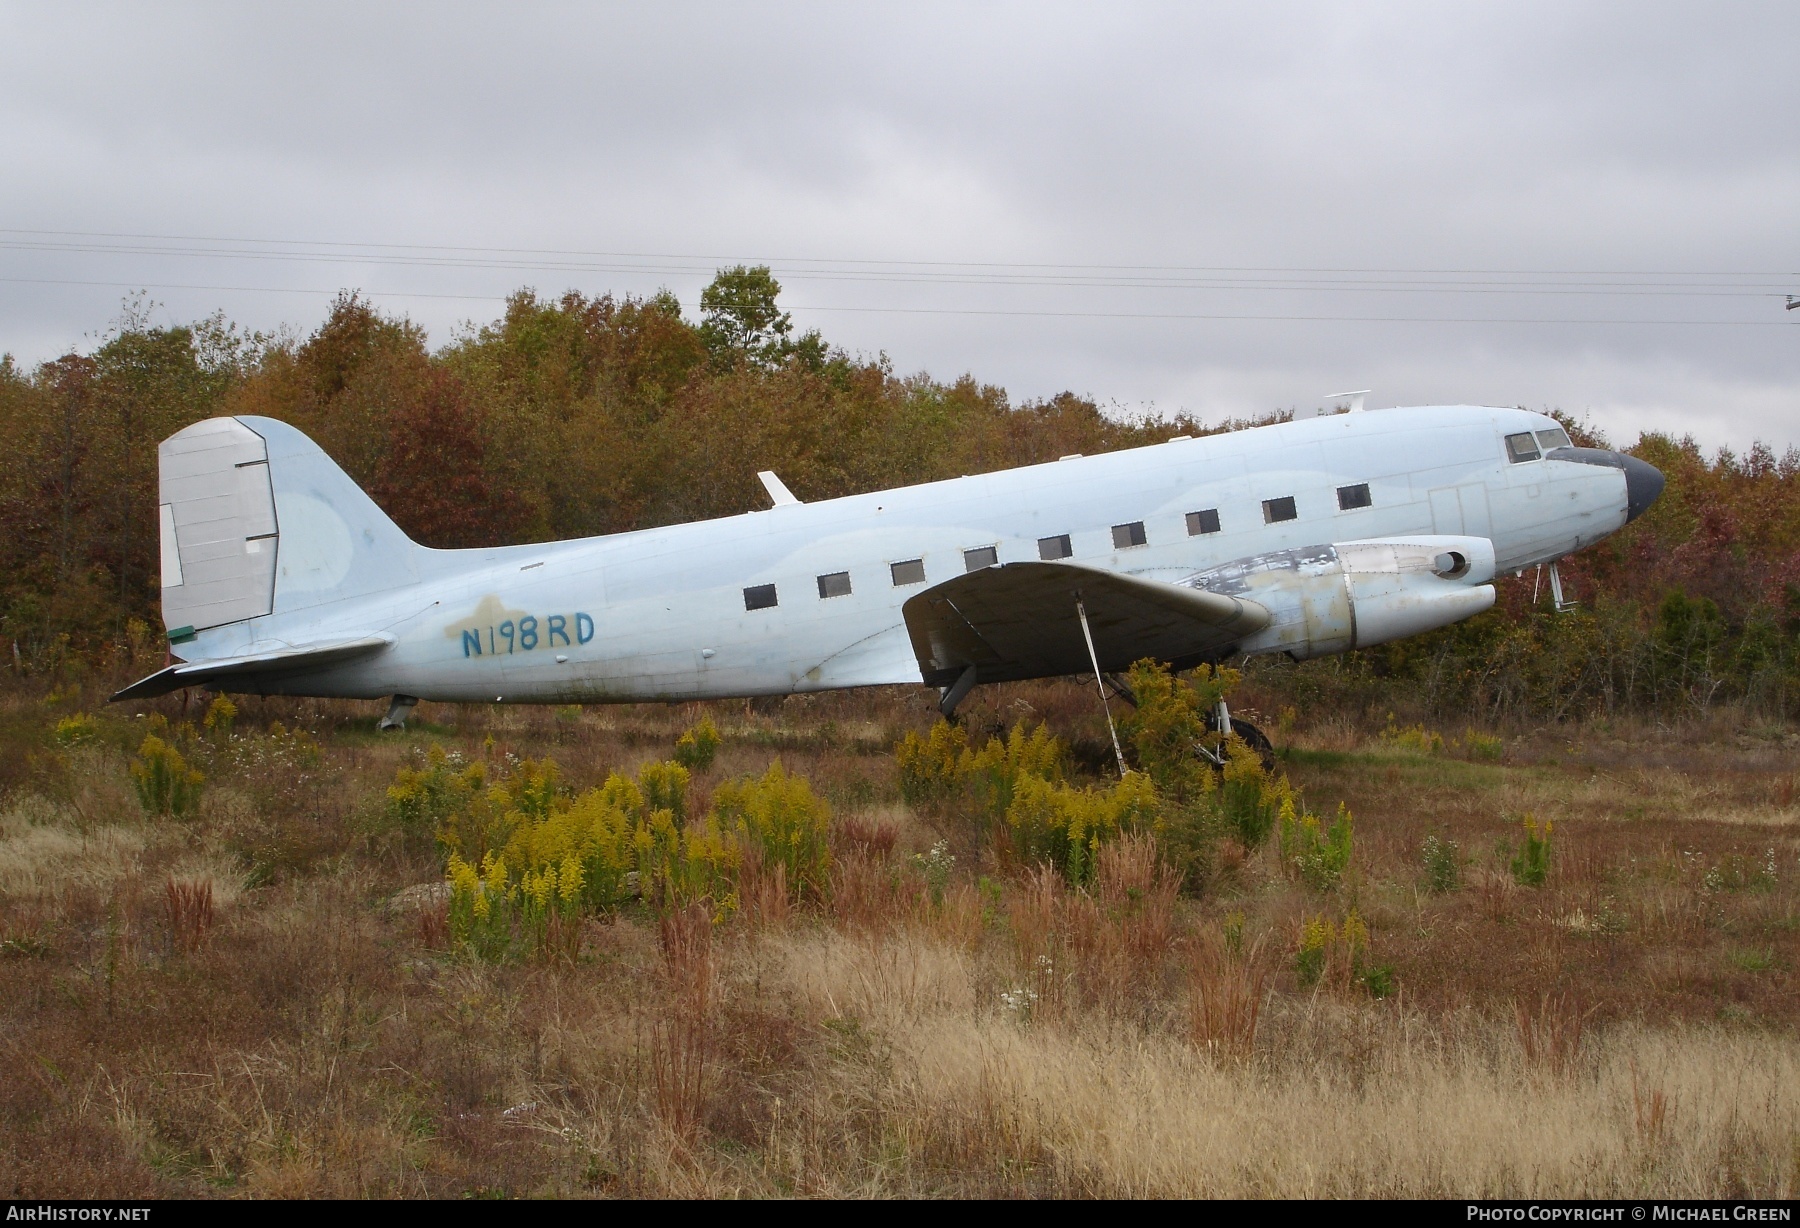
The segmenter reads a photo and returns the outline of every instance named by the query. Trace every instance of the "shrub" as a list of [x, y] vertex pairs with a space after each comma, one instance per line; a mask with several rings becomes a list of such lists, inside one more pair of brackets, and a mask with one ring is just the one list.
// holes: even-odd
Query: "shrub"
[[1157, 661], [1143, 660], [1133, 665], [1126, 680], [1137, 700], [1136, 708], [1121, 722], [1139, 768], [1150, 776], [1160, 792], [1180, 804], [1213, 790], [1215, 782], [1212, 766], [1200, 756], [1200, 747], [1218, 745], [1219, 735], [1209, 727], [1209, 714], [1235, 687], [1241, 675], [1236, 671], [1202, 666], [1189, 678], [1178, 677]]
[[459, 759], [454, 761], [439, 747], [433, 745], [427, 753], [425, 767], [420, 770], [402, 766], [386, 792], [386, 813], [395, 825], [406, 831], [438, 831], [456, 814], [467, 806], [470, 798], [486, 786], [486, 767], [478, 762], [462, 768]]
[[100, 730], [98, 721], [86, 713], [76, 713], [58, 720], [53, 730], [53, 739], [57, 745], [66, 748], [93, 743], [99, 740]]
[[1021, 722], [1012, 728], [1005, 739], [991, 738], [979, 752], [967, 751], [959, 758], [957, 772], [965, 791], [981, 816], [987, 819], [997, 819], [1004, 815], [1011, 805], [1019, 781], [1027, 777], [1052, 782], [1062, 780], [1065, 751], [1062, 743], [1041, 724], [1030, 730]]
[[690, 779], [689, 769], [676, 762], [665, 761], [645, 765], [639, 772], [637, 783], [642, 793], [644, 806], [652, 811], [668, 810], [679, 825], [687, 820], [687, 792]]
[[1428, 833], [1422, 845], [1422, 858], [1427, 887], [1433, 893], [1447, 893], [1460, 889], [1463, 859], [1460, 846], [1457, 842]]
[[1394, 727], [1390, 713], [1388, 726], [1380, 734], [1381, 740], [1397, 748], [1428, 754], [1442, 754], [1446, 745], [1441, 735], [1417, 724], [1403, 728]]
[[404, 769], [390, 795], [391, 804], [418, 815], [446, 808], [437, 832], [448, 856], [451, 937], [483, 958], [499, 959], [518, 948], [573, 957], [582, 913], [616, 907], [635, 894], [661, 910], [706, 901], [720, 918], [736, 910], [746, 861], [779, 871], [774, 878], [793, 894], [825, 895], [830, 873], [829, 811], [804, 778], [787, 775], [778, 762], [762, 777], [721, 784], [706, 815], [688, 818], [688, 770], [676, 763], [646, 764], [635, 781], [613, 772], [601, 787], [573, 796], [555, 789], [556, 766], [548, 760], [519, 762], [508, 776], [490, 785], [477, 768], [458, 770], [441, 756], [423, 773]]
[[735, 833], [741, 841], [758, 846], [764, 864], [784, 866], [786, 881], [795, 890], [822, 897], [828, 889], [831, 855], [828, 837], [829, 809], [823, 800], [816, 797], [804, 777], [788, 775], [776, 760], [761, 779], [749, 778], [719, 786], [713, 796], [713, 813], [721, 827]]
[[[1351, 910], [1340, 925], [1325, 917], [1311, 917], [1304, 923], [1294, 959], [1296, 975], [1302, 987], [1309, 988], [1319, 985], [1344, 987], [1364, 979], [1363, 958], [1366, 953], [1369, 937], [1367, 928], [1355, 910]], [[1381, 978], [1384, 990], [1391, 989], [1392, 969], [1383, 968]]]
[[721, 742], [720, 734], [709, 715], [703, 714], [699, 722], [682, 733], [676, 742], [673, 757], [675, 763], [692, 772], [704, 772], [710, 769]]
[[1071, 884], [1084, 885], [1092, 880], [1096, 854], [1101, 844], [1125, 832], [1150, 832], [1158, 825], [1159, 805], [1155, 787], [1144, 773], [1132, 773], [1109, 787], [1080, 789], [1032, 775], [1020, 776], [1005, 818], [1021, 860], [1052, 864]]
[[1265, 842], [1286, 805], [1293, 801], [1295, 794], [1286, 777], [1274, 777], [1263, 766], [1260, 756], [1235, 735], [1227, 741], [1227, 759], [1221, 775], [1219, 800], [1226, 825], [1247, 849], [1256, 849]]
[[959, 763], [968, 750], [966, 731], [961, 727], [940, 719], [923, 739], [910, 730], [896, 747], [895, 753], [899, 767], [901, 792], [904, 799], [911, 805], [928, 805], [947, 800], [959, 784]]
[[1280, 820], [1280, 840], [1283, 862], [1313, 890], [1326, 891], [1338, 883], [1347, 869], [1353, 852], [1352, 815], [1341, 802], [1337, 814], [1328, 828], [1323, 826], [1317, 816], [1297, 810], [1292, 794], [1282, 801]]
[[1004, 739], [994, 736], [979, 751], [969, 746], [965, 730], [940, 719], [924, 738], [910, 731], [896, 747], [902, 796], [912, 805], [939, 806], [959, 800], [966, 802], [983, 821], [1000, 819], [1011, 805], [1018, 780], [1027, 775], [1050, 782], [1062, 779], [1065, 748], [1044, 726], [1015, 725]]
[[230, 738], [238, 711], [234, 702], [227, 696], [221, 694], [214, 697], [209, 705], [202, 722], [204, 728], [211, 734], [222, 740]]
[[1470, 758], [1485, 761], [1496, 762], [1504, 758], [1505, 742], [1502, 737], [1481, 733], [1468, 728], [1461, 741], [1463, 748]]
[[934, 906], [941, 906], [956, 859], [947, 841], [941, 839], [934, 842], [927, 853], [911, 855], [911, 863], [922, 873], [929, 896]]
[[204, 776], [189, 766], [179, 750], [154, 734], [148, 734], [129, 768], [141, 803], [147, 814], [178, 816], [187, 813], [197, 802]]
[[1550, 864], [1552, 823], [1546, 819], [1540, 830], [1534, 815], [1526, 814], [1523, 819], [1525, 839], [1523, 845], [1512, 859], [1510, 866], [1514, 880], [1521, 885], [1536, 888], [1545, 885]]

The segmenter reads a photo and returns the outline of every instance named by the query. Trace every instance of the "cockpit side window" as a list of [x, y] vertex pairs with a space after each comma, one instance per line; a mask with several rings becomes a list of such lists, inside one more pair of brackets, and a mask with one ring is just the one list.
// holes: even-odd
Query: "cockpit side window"
[[1509, 459], [1513, 464], [1539, 460], [1540, 454], [1534, 434], [1528, 432], [1507, 435], [1505, 440]]
[[1571, 442], [1565, 431], [1559, 427], [1535, 431], [1535, 436], [1539, 446], [1543, 451], [1547, 452], [1555, 448], [1571, 446]]

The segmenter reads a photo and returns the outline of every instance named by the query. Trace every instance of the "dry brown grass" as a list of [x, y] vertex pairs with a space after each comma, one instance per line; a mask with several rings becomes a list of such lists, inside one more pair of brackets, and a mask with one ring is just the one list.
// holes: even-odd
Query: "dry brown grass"
[[[37, 763], [0, 806], [0, 1182], [19, 1195], [1088, 1195], [1794, 1196], [1800, 1165], [1800, 847], [1791, 758], [1722, 732], [1701, 753], [1655, 730], [1516, 738], [1502, 764], [1400, 752], [1343, 722], [1293, 731], [1285, 765], [1320, 811], [1345, 801], [1357, 816], [1357, 859], [1340, 889], [1317, 896], [1279, 872], [1270, 850], [1240, 850], [1206, 898], [1179, 899], [1146, 840], [1111, 845], [1086, 892], [1045, 871], [989, 861], [984, 840], [903, 806], [886, 749], [898, 731], [930, 721], [929, 696], [899, 692], [714, 708], [727, 742], [699, 790], [781, 758], [831, 799], [839, 815], [830, 899], [797, 907], [776, 872], [753, 865], [727, 924], [700, 908], [659, 916], [634, 909], [584, 923], [560, 958], [488, 965], [450, 949], [441, 898], [401, 892], [438, 874], [435, 850], [382, 825], [381, 792], [412, 747], [435, 740], [466, 755], [553, 755], [578, 788], [661, 755], [700, 709], [460, 710], [425, 705], [405, 736], [378, 736], [359, 705], [248, 701], [238, 731], [257, 754], [214, 748], [201, 811], [187, 822], [143, 819], [123, 778], [134, 718], [107, 714], [108, 743], [57, 757], [46, 740], [8, 749]], [[1368, 951], [1311, 989], [1300, 985], [1292, 957], [1302, 923], [1355, 910], [1370, 928]], [[974, 722], [1044, 716], [1078, 737], [1104, 736], [1083, 692], [1039, 683], [981, 696]], [[1506, 859], [1524, 810], [1556, 821], [1550, 881], [1537, 890], [1514, 883]], [[1427, 831], [1458, 842], [1466, 861], [1463, 890], [1428, 892], [1419, 853]], [[324, 762], [271, 767], [261, 737], [274, 720], [315, 731]], [[60, 709], [0, 695], [0, 718], [48, 727]], [[1385, 968], [1398, 992], [1377, 1001], [1359, 978], [1370, 964]], [[946, 880], [925, 870], [939, 840], [957, 856]]]

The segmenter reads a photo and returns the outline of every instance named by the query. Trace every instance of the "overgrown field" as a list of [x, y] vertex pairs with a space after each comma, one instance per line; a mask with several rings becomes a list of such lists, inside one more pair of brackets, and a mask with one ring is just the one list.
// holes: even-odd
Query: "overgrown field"
[[377, 733], [374, 705], [240, 700], [236, 710], [173, 698], [126, 710], [21, 687], [0, 696], [0, 1184], [11, 1196], [275, 1195], [1794, 1195], [1800, 1188], [1800, 808], [1796, 733], [1731, 720], [1676, 729], [1615, 723], [1518, 733], [1333, 723], [1247, 689], [1280, 749], [1274, 775], [1240, 753], [1221, 781], [1163, 753], [1185, 736], [1181, 688], [1150, 695], [1126, 733], [1142, 772], [1120, 786], [1092, 692], [1067, 682], [988, 688], [969, 703], [962, 731], [939, 727], [925, 690], [671, 708], [422, 708], [404, 733]]

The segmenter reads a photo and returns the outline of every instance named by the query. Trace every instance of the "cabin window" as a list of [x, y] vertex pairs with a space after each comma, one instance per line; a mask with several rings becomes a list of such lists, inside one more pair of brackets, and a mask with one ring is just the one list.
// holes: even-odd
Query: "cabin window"
[[997, 546], [986, 546], [964, 551], [965, 570], [971, 572], [995, 565], [997, 561]]
[[1190, 536], [1216, 533], [1220, 531], [1220, 522], [1218, 509], [1205, 509], [1199, 511], [1191, 512], [1186, 515], [1187, 532]]
[[1555, 448], [1571, 446], [1571, 441], [1563, 429], [1557, 427], [1537, 431], [1535, 434], [1538, 445], [1543, 451], [1547, 452]]
[[923, 582], [926, 577], [922, 559], [913, 559], [891, 563], [892, 582], [894, 586], [904, 586]]
[[1512, 463], [1522, 463], [1540, 459], [1540, 453], [1534, 436], [1530, 431], [1507, 435], [1505, 440], [1509, 458]]
[[1041, 559], [1047, 561], [1069, 558], [1073, 554], [1070, 535], [1059, 535], [1038, 539], [1038, 546]]
[[1337, 495], [1340, 510], [1352, 510], [1371, 506], [1372, 500], [1368, 483], [1363, 483], [1338, 488]]
[[1297, 511], [1295, 497], [1287, 496], [1274, 499], [1264, 500], [1262, 504], [1265, 523], [1275, 523], [1297, 519]]
[[1147, 540], [1143, 522], [1132, 522], [1127, 524], [1115, 525], [1112, 529], [1113, 544], [1115, 549], [1123, 549], [1144, 546]]
[[823, 599], [850, 595], [852, 590], [849, 572], [837, 572], [817, 576], [819, 597]]
[[752, 611], [776, 607], [778, 603], [776, 586], [772, 584], [745, 587], [743, 591], [746, 611]]

